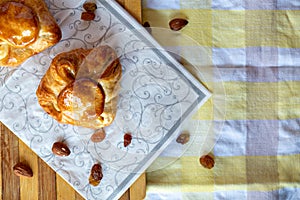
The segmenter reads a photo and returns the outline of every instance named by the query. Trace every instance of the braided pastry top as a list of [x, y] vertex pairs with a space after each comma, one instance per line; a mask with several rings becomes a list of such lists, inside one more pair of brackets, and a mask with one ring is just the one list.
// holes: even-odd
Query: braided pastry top
[[118, 92], [118, 83], [122, 73], [121, 65], [117, 56], [113, 49], [108, 46], [101, 46], [91, 49], [77, 49], [59, 54], [54, 58], [49, 68], [42, 79], [36, 92], [39, 103], [46, 112], [59, 122], [69, 124], [97, 129], [111, 124], [116, 114], [116, 107]]
[[16, 0], [12, 1], [6, 0], [0, 0], [0, 66], [15, 67], [21, 64], [30, 57], [54, 45], [59, 42], [62, 36], [61, 30], [52, 16], [43, 0]]

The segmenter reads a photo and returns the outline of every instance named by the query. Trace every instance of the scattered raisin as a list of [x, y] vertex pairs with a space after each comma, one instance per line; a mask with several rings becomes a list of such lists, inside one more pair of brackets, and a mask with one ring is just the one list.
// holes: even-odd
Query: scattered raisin
[[32, 177], [33, 175], [32, 169], [26, 164], [21, 162], [17, 163], [15, 166], [14, 164], [13, 170], [15, 175], [25, 177]]
[[150, 27], [150, 23], [148, 22], [144, 22], [143, 26], [148, 32], [149, 33], [150, 33], [151, 35], [152, 31]]
[[52, 147], [52, 151], [55, 155], [60, 156], [69, 156], [71, 152], [67, 145], [65, 143], [61, 142], [56, 142], [54, 143], [53, 143]]
[[124, 147], [126, 147], [130, 144], [132, 139], [132, 135], [130, 133], [126, 133], [125, 135], [124, 133]]
[[169, 26], [171, 30], [175, 31], [179, 31], [180, 30], [188, 24], [188, 21], [186, 19], [182, 18], [176, 18], [172, 19], [169, 23]]
[[213, 168], [215, 163], [214, 158], [209, 155], [205, 155], [201, 157], [200, 158], [199, 160], [201, 165], [205, 168], [209, 169]]
[[83, 7], [86, 11], [91, 13], [96, 12], [94, 11], [98, 8], [97, 7], [96, 3], [90, 2], [85, 2], [83, 5]]
[[96, 130], [91, 137], [91, 141], [95, 143], [96, 143], [100, 142], [104, 140], [106, 136], [105, 130], [102, 128], [97, 130]]
[[99, 164], [94, 164], [91, 170], [89, 179], [89, 183], [94, 186], [100, 185], [99, 184], [101, 181], [103, 177], [102, 170], [102, 166]]
[[95, 13], [85, 12], [84, 11], [81, 15], [81, 19], [85, 21], [91, 21], [95, 19]]
[[188, 133], [182, 133], [177, 137], [176, 142], [184, 145], [185, 144], [189, 142], [190, 138], [190, 134]]

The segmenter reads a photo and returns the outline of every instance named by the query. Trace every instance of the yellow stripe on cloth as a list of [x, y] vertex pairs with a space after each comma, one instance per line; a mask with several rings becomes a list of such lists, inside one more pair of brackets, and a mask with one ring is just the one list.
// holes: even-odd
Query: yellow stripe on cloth
[[240, 10], [236, 11], [220, 10], [214, 10], [213, 13], [213, 45], [214, 47], [225, 48], [237, 48], [244, 47], [246, 46], [245, 41], [246, 41], [245, 24], [245, 11]]
[[278, 163], [278, 168], [280, 184], [281, 187], [299, 187], [300, 179], [299, 173], [300, 165], [300, 154], [295, 154], [297, 155], [282, 155], [277, 157]]
[[[224, 82], [224, 84], [226, 95], [225, 100], [226, 112], [225, 120], [275, 120], [280, 119], [282, 120], [299, 118], [300, 114], [300, 82], [294, 82], [290, 81], [288, 82], [269, 82], [265, 83], [251, 82]], [[213, 100], [211, 99], [203, 105], [193, 117], [194, 119], [203, 120], [213, 120]]]
[[278, 86], [279, 101], [278, 105], [279, 109], [279, 119], [283, 120], [286, 119], [294, 119], [299, 118], [300, 114], [300, 82], [294, 81], [296, 82], [292, 82], [291, 81], [287, 82], [280, 82]]
[[213, 168], [215, 175], [215, 190], [221, 191], [230, 190], [247, 190], [247, 185], [246, 187], [247, 182], [246, 163], [246, 158], [243, 156], [231, 156], [227, 157], [216, 157], [215, 160], [215, 167]]
[[[246, 83], [238, 82], [224, 82], [225, 91], [226, 97], [225, 95], [226, 116], [225, 116], [227, 120], [232, 119], [246, 119]], [[205, 120], [212, 120], [213, 118], [213, 111], [214, 111], [212, 99], [211, 99], [205, 103], [198, 111], [194, 116], [194, 119]]]
[[[183, 156], [175, 162], [168, 166], [160, 170], [148, 173], [147, 180], [147, 185], [149, 190], [159, 192], [182, 192], [186, 193], [201, 192], [213, 193], [215, 191], [259, 191], [263, 192], [277, 190], [283, 187], [299, 187], [300, 177], [295, 175], [299, 171], [300, 163], [300, 154], [294, 155], [272, 156], [231, 156], [215, 157], [215, 166], [211, 169], [206, 169], [199, 164], [199, 156]], [[167, 157], [157, 158], [160, 159], [167, 159]]]
[[198, 120], [212, 120], [213, 118], [213, 101], [211, 97], [209, 100], [204, 103], [204, 104], [197, 112], [193, 117], [193, 119]]
[[194, 40], [201, 46], [209, 46], [211, 47], [213, 42], [212, 41], [212, 11], [210, 10], [182, 10], [181, 12], [188, 17], [189, 23], [183, 30], [182, 28], [182, 34], [183, 34], [190, 37]]
[[286, 10], [288, 11], [284, 11], [278, 12], [277, 19], [278, 28], [277, 29], [279, 37], [278, 36], [279, 45], [280, 47], [293, 48], [300, 48], [300, 10]]
[[277, 26], [276, 21], [278, 13], [278, 11], [268, 10], [261, 11], [261, 10], [253, 10], [249, 11], [246, 11], [244, 16], [246, 20], [246, 46], [280, 46], [277, 35]]
[[213, 10], [213, 44], [215, 47], [226, 48], [239, 48], [255, 46], [273, 46], [277, 47], [300, 48], [300, 11], [290, 10], [289, 11], [283, 10], [248, 10], [244, 11], [240, 10]]
[[187, 16], [189, 23], [181, 32], [197, 41], [201, 46], [212, 46], [222, 48], [239, 48], [255, 46], [270, 46], [288, 48], [300, 48], [300, 10], [204, 10], [200, 10], [190, 9], [180, 10], [180, 14], [175, 10], [157, 10], [145, 9], [143, 15], [144, 21], [149, 21], [151, 26], [169, 28], [168, 23], [171, 19], [177, 16]]
[[[176, 17], [187, 17], [189, 24], [180, 31], [183, 35], [190, 37], [198, 43], [195, 44], [202, 46], [212, 46], [212, 17], [211, 19], [212, 11], [210, 10], [180, 10], [179, 14], [177, 10], [159, 10], [145, 9], [143, 12], [143, 20], [149, 22], [151, 27], [158, 27], [165, 28], [170, 30], [169, 25], [170, 20]], [[172, 47], [172, 44], [168, 45]]]
[[147, 189], [151, 191], [162, 192], [180, 192], [181, 190], [181, 186], [182, 182], [181, 177], [181, 166], [179, 160], [178, 160], [174, 162], [174, 158], [172, 157], [159, 157], [154, 161], [157, 163], [165, 163], [169, 161], [170, 165], [167, 166], [161, 169], [155, 171], [147, 172]]
[[[163, 169], [156, 171], [148, 173], [147, 180], [147, 186], [150, 190], [160, 192], [183, 192], [187, 193], [196, 192], [213, 192], [217, 190], [246, 190], [247, 188], [246, 164], [245, 157], [241, 156], [235, 157], [216, 157], [215, 160], [216, 163], [214, 168], [210, 169], [206, 169], [200, 165], [198, 156], [184, 156], [171, 165]], [[166, 157], [157, 159], [167, 159]]]
[[[159, 192], [214, 192], [214, 176], [212, 170], [208, 170], [200, 166], [199, 162], [197, 157], [188, 157], [182, 157], [175, 162], [168, 166], [162, 169], [155, 171], [147, 173], [147, 186], [148, 190]], [[165, 157], [159, 157], [157, 163], [161, 159], [165, 160], [169, 158]]]
[[199, 157], [184, 157], [180, 158], [181, 164], [181, 173], [182, 179], [181, 190], [184, 192], [213, 192], [214, 190], [214, 174], [213, 170], [209, 170], [200, 166], [199, 159]]
[[253, 120], [259, 119], [264, 120], [269, 120], [278, 119], [278, 83], [274, 82], [266, 83], [246, 82], [246, 103], [247, 107], [246, 112], [246, 119]]
[[213, 10], [213, 44], [215, 47], [226, 48], [239, 48], [255, 46], [272, 46], [277, 47], [300, 48], [300, 11], [290, 10], [248, 10], [244, 11], [240, 10], [239, 11], [229, 10]]
[[277, 156], [245, 156], [246, 160], [247, 180], [247, 190], [250, 191], [267, 191], [278, 190], [280, 186], [279, 184], [278, 165], [277, 160]]
[[155, 27], [168, 28], [168, 23], [170, 19], [170, 16], [174, 15], [177, 11], [171, 10], [158, 10], [148, 9], [144, 9], [143, 12], [143, 21], [145, 22], [149, 22], [151, 27]]
[[300, 11], [296, 11], [278, 10], [274, 11], [272, 10], [268, 10], [260, 11], [262, 10], [254, 11], [246, 11], [246, 20], [247, 46], [273, 46], [293, 48], [300, 48]]

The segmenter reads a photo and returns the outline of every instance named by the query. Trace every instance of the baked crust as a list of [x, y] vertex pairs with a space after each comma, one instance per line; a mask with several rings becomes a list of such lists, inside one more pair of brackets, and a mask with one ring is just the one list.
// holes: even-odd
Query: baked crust
[[61, 30], [54, 18], [49, 11], [46, 4], [43, 0], [0, 0], [0, 66], [15, 67], [20, 65], [30, 57], [54, 45], [59, 42], [62, 36]]
[[41, 80], [36, 93], [39, 103], [44, 110], [58, 122], [68, 124], [96, 129], [110, 125], [115, 118], [118, 89], [118, 83], [122, 73], [121, 65], [117, 56], [113, 49], [108, 46], [100, 46], [92, 49], [77, 49], [59, 54], [53, 59], [49, 68]]

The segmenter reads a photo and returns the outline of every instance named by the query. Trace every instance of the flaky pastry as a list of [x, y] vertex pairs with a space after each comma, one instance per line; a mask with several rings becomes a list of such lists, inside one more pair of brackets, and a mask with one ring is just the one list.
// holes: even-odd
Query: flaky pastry
[[59, 42], [62, 36], [61, 30], [54, 18], [49, 11], [46, 4], [43, 0], [0, 0], [0, 66], [13, 67], [19, 66], [21, 64], [30, 57], [50, 47]]
[[91, 49], [76, 49], [71, 51], [58, 54], [53, 60], [49, 68], [41, 80], [36, 93], [40, 105], [46, 112], [59, 122], [79, 126], [96, 129], [110, 125], [115, 118], [118, 88], [118, 83], [122, 73], [122, 68], [118, 58], [114, 50], [108, 46], [101, 46]]

